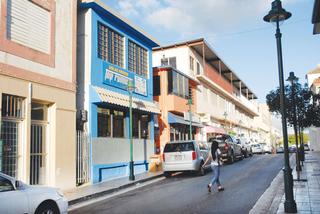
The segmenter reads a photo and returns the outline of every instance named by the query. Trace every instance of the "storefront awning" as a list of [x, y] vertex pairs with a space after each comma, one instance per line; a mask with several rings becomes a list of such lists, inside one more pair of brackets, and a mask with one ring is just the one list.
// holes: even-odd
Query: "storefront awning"
[[213, 133], [222, 134], [226, 134], [226, 132], [223, 128], [211, 126], [205, 126], [204, 129], [206, 133]]
[[[104, 89], [99, 87], [93, 86], [93, 88], [97, 93], [102, 102], [110, 103], [113, 104], [118, 105], [129, 108], [129, 96]], [[160, 110], [157, 104], [153, 102], [141, 100], [133, 97], [132, 102], [132, 107], [133, 109], [137, 109], [143, 111], [155, 113], [160, 114]]]
[[[168, 123], [172, 124], [176, 123], [181, 124], [188, 125], [191, 123], [188, 121], [184, 120], [184, 118], [180, 116], [176, 115], [172, 113], [168, 112]], [[201, 128], [204, 127], [202, 124], [194, 122], [192, 122], [192, 126], [201, 127]]]

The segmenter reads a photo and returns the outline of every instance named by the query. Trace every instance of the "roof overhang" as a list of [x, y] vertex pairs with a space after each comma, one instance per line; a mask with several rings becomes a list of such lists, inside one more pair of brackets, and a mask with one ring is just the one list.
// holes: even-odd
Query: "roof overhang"
[[257, 99], [257, 97], [249, 88], [229, 66], [216, 54], [207, 42], [203, 39], [202, 38], [202, 42], [200, 42], [189, 44], [201, 57], [205, 56], [205, 58], [206, 62], [216, 69], [219, 72], [221, 72], [221, 75], [227, 80], [235, 86], [240, 92], [241, 89], [241, 93], [245, 95], [251, 95], [247, 98], [250, 99]]
[[[111, 91], [106, 89], [95, 86], [92, 86], [92, 87], [98, 95], [98, 98], [99, 96], [101, 102], [109, 103], [115, 105], [117, 105], [128, 108], [130, 107], [130, 103], [129, 96]], [[153, 113], [160, 114], [160, 110], [158, 105], [154, 102], [147, 101], [139, 99], [138, 99], [134, 97], [132, 99], [132, 108], [135, 109], [139, 110]]]
[[320, 0], [315, 0], [314, 5], [312, 18], [312, 22], [314, 25], [313, 34], [320, 34]]
[[[177, 124], [190, 125], [190, 122], [186, 120], [182, 117], [174, 114], [170, 112], [168, 112], [168, 123], [171, 124]], [[204, 127], [201, 123], [193, 122], [191, 122], [191, 125], [196, 127], [200, 127], [200, 128]]]
[[318, 67], [308, 72], [307, 75], [316, 74], [320, 74], [320, 66], [318, 66]]

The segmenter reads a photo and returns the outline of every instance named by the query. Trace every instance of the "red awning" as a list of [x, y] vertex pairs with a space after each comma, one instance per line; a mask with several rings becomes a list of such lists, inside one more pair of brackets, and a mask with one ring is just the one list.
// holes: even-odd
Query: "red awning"
[[215, 133], [222, 134], [226, 134], [226, 131], [222, 128], [211, 126], [205, 126], [204, 129], [206, 133]]

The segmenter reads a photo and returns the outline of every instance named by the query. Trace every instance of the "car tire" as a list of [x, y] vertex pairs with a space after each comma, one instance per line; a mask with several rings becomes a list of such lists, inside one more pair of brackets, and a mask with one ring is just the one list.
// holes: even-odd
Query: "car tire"
[[232, 150], [229, 158], [229, 163], [232, 164], [233, 164], [235, 160], [233, 151]]
[[45, 202], [41, 203], [37, 209], [36, 208], [35, 214], [40, 214], [47, 213], [54, 214], [58, 214], [60, 213], [59, 209], [55, 203], [55, 202], [48, 201], [50, 202]]
[[246, 151], [244, 153], [245, 158], [248, 158], [249, 155], [248, 154], [247, 148]]
[[199, 176], [204, 176], [205, 174], [205, 169], [202, 167], [204, 163], [202, 161], [199, 168], [199, 169], [197, 173]]
[[170, 178], [172, 175], [172, 173], [170, 172], [165, 172], [163, 173], [166, 178]]

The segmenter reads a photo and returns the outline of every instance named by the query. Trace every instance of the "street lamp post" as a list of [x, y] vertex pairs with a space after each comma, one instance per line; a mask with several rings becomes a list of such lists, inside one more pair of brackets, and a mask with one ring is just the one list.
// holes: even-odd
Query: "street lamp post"
[[189, 113], [189, 129], [190, 139], [188, 140], [192, 140], [192, 98], [190, 98], [188, 99]]
[[128, 81], [128, 84], [127, 89], [129, 93], [129, 129], [130, 147], [130, 154], [129, 171], [129, 180], [131, 181], [135, 180], [134, 171], [133, 153], [133, 144], [132, 127], [133, 129], [132, 122], [132, 95], [135, 88], [133, 81]]
[[239, 120], [238, 129], [238, 133], [239, 137], [242, 137], [241, 129], [243, 128], [241, 128], [242, 122], [242, 120]]
[[296, 152], [296, 168], [298, 180], [300, 180], [300, 173], [301, 169], [300, 160], [298, 152], [299, 152], [298, 146], [298, 142], [297, 125], [297, 117], [296, 110], [295, 93], [295, 86], [298, 79], [294, 74], [294, 72], [290, 72], [290, 74], [287, 80], [288, 81], [291, 83], [291, 93], [293, 108], [293, 121], [295, 138]]
[[289, 158], [288, 143], [287, 126], [285, 110], [285, 102], [284, 87], [283, 66], [282, 55], [281, 38], [281, 34], [279, 26], [280, 22], [284, 21], [291, 17], [291, 13], [288, 12], [282, 8], [281, 0], [274, 0], [272, 3], [272, 8], [266, 16], [264, 16], [263, 21], [276, 23], [276, 33], [275, 35], [277, 44], [278, 66], [279, 74], [280, 96], [280, 103], [282, 118], [282, 125], [284, 148], [284, 164], [285, 162], [284, 171], [285, 197], [285, 201], [284, 206], [285, 212], [290, 213], [296, 213], [297, 211], [296, 203], [294, 199], [293, 190], [293, 183], [292, 170], [290, 167]]
[[226, 120], [228, 115], [229, 114], [225, 111], [223, 115], [224, 117], [224, 127], [227, 128]]

